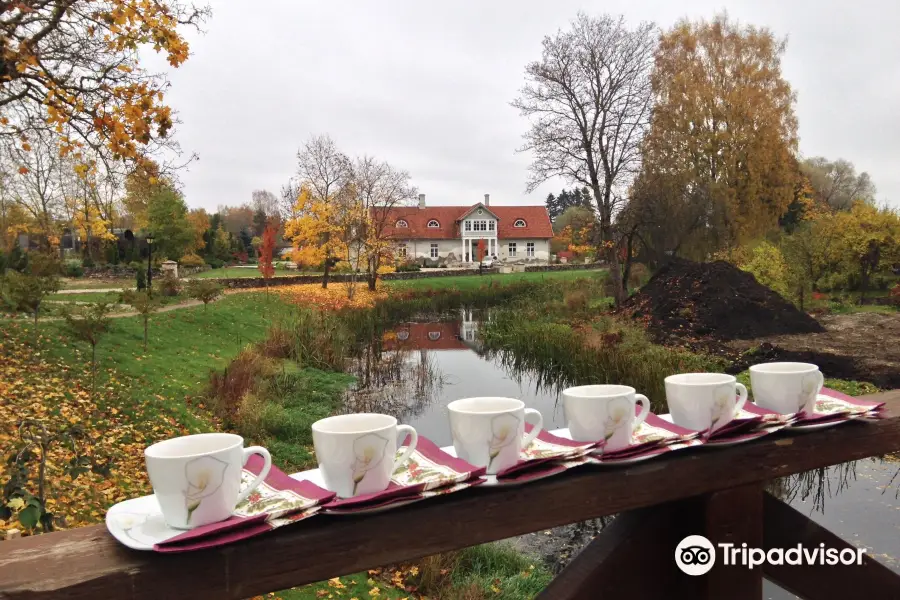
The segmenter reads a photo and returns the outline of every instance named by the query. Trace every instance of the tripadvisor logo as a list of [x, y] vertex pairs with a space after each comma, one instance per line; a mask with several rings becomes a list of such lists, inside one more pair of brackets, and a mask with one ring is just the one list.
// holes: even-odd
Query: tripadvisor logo
[[751, 569], [766, 564], [778, 566], [787, 565], [797, 566], [806, 565], [836, 566], [841, 565], [861, 565], [867, 549], [849, 548], [826, 548], [824, 542], [812, 548], [805, 547], [801, 544], [788, 548], [772, 548], [768, 550], [750, 547], [745, 543], [738, 546], [732, 543], [717, 543], [718, 550], [707, 538], [697, 535], [692, 535], [683, 539], [675, 549], [675, 562], [682, 572], [692, 576], [704, 575], [715, 565], [717, 553], [721, 558], [721, 564], [728, 566], [739, 565]]

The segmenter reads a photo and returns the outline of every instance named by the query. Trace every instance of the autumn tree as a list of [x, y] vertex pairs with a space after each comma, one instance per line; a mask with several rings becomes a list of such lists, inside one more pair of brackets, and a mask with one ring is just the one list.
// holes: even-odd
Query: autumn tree
[[345, 253], [345, 242], [340, 237], [341, 204], [346, 204], [352, 169], [349, 158], [338, 150], [333, 140], [327, 135], [311, 137], [297, 153], [298, 165], [297, 176], [300, 182], [300, 190], [294, 212], [297, 216], [292, 222], [294, 226], [285, 225], [286, 236], [293, 240], [295, 248], [301, 251], [301, 260], [306, 260], [312, 256], [321, 257], [324, 270], [322, 287], [327, 288], [330, 272], [339, 257]]
[[129, 290], [124, 291], [120, 296], [122, 302], [131, 306], [142, 320], [143, 326], [143, 351], [147, 353], [149, 323], [150, 317], [161, 307], [161, 302], [159, 298], [155, 298], [151, 296], [145, 291]]
[[872, 277], [887, 270], [894, 264], [900, 261], [900, 215], [888, 208], [880, 208], [870, 203], [857, 201], [849, 211], [843, 211], [834, 216], [834, 225], [840, 235], [836, 240], [836, 251], [845, 263], [848, 269], [857, 273], [859, 280], [859, 286], [863, 294], [868, 291]]
[[188, 211], [185, 201], [179, 192], [168, 184], [159, 187], [149, 201], [147, 212], [147, 227], [154, 236], [154, 254], [162, 258], [167, 258], [175, 260], [183, 256], [196, 240], [195, 231], [188, 217]]
[[37, 234], [42, 249], [46, 251], [58, 243], [60, 232], [60, 221], [65, 211], [62, 171], [62, 161], [55, 146], [48, 135], [33, 136], [30, 143], [24, 143], [20, 146], [6, 146], [5, 161], [10, 171], [8, 182], [8, 193], [17, 205], [29, 215], [32, 226], [29, 231]]
[[182, 34], [183, 26], [197, 26], [209, 14], [209, 10], [170, 0], [101, 0], [42, 0], [35, 2], [3, 3], [0, 7], [0, 30], [3, 41], [0, 59], [0, 136], [24, 147], [41, 134], [53, 132], [62, 155], [90, 151], [107, 160], [139, 160], [154, 149], [156, 143], [167, 138], [174, 124], [173, 112], [163, 101], [168, 82], [164, 74], [149, 71], [141, 65], [139, 49], [150, 48], [165, 55], [171, 67], [179, 67], [189, 56], [189, 47]]
[[668, 207], [679, 207], [680, 217], [667, 224], [689, 229], [669, 234], [681, 249], [689, 240], [699, 258], [720, 248], [733, 247], [773, 229], [793, 198], [796, 175], [791, 163], [797, 144], [797, 122], [794, 113], [795, 96], [780, 72], [785, 43], [767, 29], [740, 25], [723, 14], [710, 21], [682, 21], [661, 37], [652, 78], [655, 101], [650, 129], [643, 145], [644, 189], [663, 189]]
[[194, 253], [198, 252], [206, 247], [206, 236], [207, 232], [210, 228], [210, 219], [206, 210], [202, 208], [191, 209], [187, 215], [187, 219], [193, 233], [193, 238], [189, 248], [189, 252]]
[[207, 279], [193, 279], [188, 282], [187, 288], [187, 292], [190, 298], [203, 302], [204, 306], [204, 313], [206, 313], [208, 308], [208, 304], [212, 302], [221, 296], [223, 292], [222, 285], [213, 280]]
[[[251, 197], [251, 206], [256, 214], [263, 214], [267, 219], [273, 217], [280, 216], [280, 199], [274, 194], [267, 190], [253, 190]], [[257, 234], [261, 235], [267, 222], [263, 222]]]
[[11, 310], [25, 311], [30, 312], [33, 316], [36, 335], [40, 309], [46, 296], [60, 290], [59, 271], [59, 261], [52, 255], [34, 252], [30, 251], [25, 274], [9, 269], [0, 281], [0, 298]]
[[91, 347], [91, 369], [92, 397], [96, 389], [96, 348], [103, 336], [109, 331], [110, 321], [109, 315], [113, 308], [112, 304], [105, 302], [98, 302], [85, 307], [73, 308], [65, 307], [63, 312], [66, 328], [72, 337], [88, 343]]
[[814, 191], [815, 197], [819, 202], [836, 210], [850, 210], [855, 201], [873, 202], [875, 198], [876, 188], [867, 172], [857, 173], [853, 163], [844, 159], [830, 161], [823, 157], [813, 157], [800, 162], [800, 169]]
[[356, 159], [352, 173], [353, 188], [355, 192], [357, 208], [360, 213], [357, 217], [363, 219], [357, 236], [361, 241], [360, 247], [365, 265], [368, 289], [373, 291], [376, 289], [379, 270], [384, 262], [393, 258], [393, 249], [396, 242], [389, 233], [393, 225], [392, 210], [399, 207], [410, 205], [417, 196], [417, 190], [410, 184], [410, 174], [387, 163], [370, 156], [363, 156]]
[[820, 279], [828, 272], [839, 268], [841, 258], [838, 253], [838, 241], [841, 236], [833, 215], [825, 214], [815, 219], [802, 222], [788, 235], [783, 236], [780, 247], [787, 266], [787, 278], [791, 293], [797, 300], [800, 310], [804, 309], [807, 297], [816, 287]]
[[542, 58], [526, 67], [526, 84], [513, 104], [532, 123], [521, 149], [534, 155], [527, 190], [532, 191], [545, 181], [557, 177], [589, 188], [593, 194], [600, 220], [601, 240], [611, 267], [615, 299], [618, 304], [624, 299], [624, 288], [621, 284], [619, 256], [615, 249], [614, 216], [623, 203], [632, 179], [640, 164], [640, 144], [647, 126], [652, 104], [650, 76], [657, 37], [656, 27], [650, 23], [642, 23], [631, 29], [622, 18], [606, 16], [596, 18], [580, 13], [569, 29], [544, 39]]
[[259, 248], [258, 268], [264, 280], [266, 289], [266, 294], [268, 295], [269, 280], [274, 276], [273, 255], [275, 247], [276, 237], [276, 231], [274, 225], [270, 224], [265, 227]]

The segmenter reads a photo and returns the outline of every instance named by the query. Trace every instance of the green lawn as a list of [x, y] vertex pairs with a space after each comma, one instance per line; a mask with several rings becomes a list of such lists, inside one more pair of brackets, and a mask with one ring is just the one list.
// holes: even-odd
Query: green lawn
[[81, 277], [83, 278], [62, 278], [62, 289], [114, 289], [133, 288], [136, 284], [136, 278], [130, 278], [93, 279]]
[[45, 298], [45, 302], [98, 302], [117, 303], [119, 300], [119, 293], [115, 292], [87, 292], [83, 293], [63, 294], [51, 294]]
[[477, 275], [450, 276], [405, 280], [384, 280], [384, 285], [391, 289], [425, 291], [423, 290], [466, 289], [478, 288], [485, 285], [502, 285], [520, 282], [551, 281], [566, 281], [596, 277], [607, 272], [605, 269], [585, 270], [513, 273], [507, 274]]
[[372, 573], [360, 573], [277, 593], [276, 597], [286, 600], [315, 600], [324, 598], [354, 598], [363, 599], [380, 598], [395, 599], [414, 597], [387, 582], [399, 572], [403, 585], [416, 587], [416, 594], [429, 598], [468, 599], [479, 600], [493, 598], [504, 600], [529, 600], [537, 596], [550, 582], [552, 575], [542, 564], [516, 551], [503, 541], [464, 549], [456, 553], [450, 553], [421, 560], [412, 575], [408, 566], [391, 569], [379, 569]]
[[[268, 300], [263, 292], [228, 295], [205, 310], [202, 305], [153, 315], [150, 320], [148, 351], [143, 352], [143, 325], [139, 317], [112, 319], [109, 333], [104, 336], [97, 347], [99, 370], [113, 369], [116, 375], [131, 380], [133, 402], [170, 415], [193, 428], [201, 429], [207, 426], [184, 401], [195, 399], [205, 391], [211, 370], [222, 371], [246, 344], [264, 339], [270, 325], [290, 313], [292, 309], [271, 295]], [[89, 360], [90, 348], [87, 344], [73, 343], [53, 346], [52, 352], [67, 360]], [[70, 339], [62, 322], [40, 323], [43, 332], [53, 331], [62, 340]]]

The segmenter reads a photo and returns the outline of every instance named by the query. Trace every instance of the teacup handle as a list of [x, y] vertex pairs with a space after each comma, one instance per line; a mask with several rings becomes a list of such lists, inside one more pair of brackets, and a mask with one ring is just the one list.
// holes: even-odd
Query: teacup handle
[[819, 381], [818, 382], [816, 392], [813, 398], [812, 403], [812, 409], [814, 413], [815, 408], [816, 400], [818, 396], [821, 392], [824, 387], [824, 376], [821, 371], [817, 371], [816, 374]]
[[398, 439], [398, 444], [402, 444], [405, 439], [406, 435], [411, 437], [410, 443], [398, 459], [396, 459], [392, 472], [395, 471], [403, 465], [410, 457], [417, 445], [418, 437], [416, 430], [412, 427], [408, 425], [397, 425]]
[[739, 397], [735, 405], [734, 414], [736, 414], [743, 409], [747, 401], [748, 397], [748, 391], [745, 385], [739, 382], [736, 383], [736, 388], [738, 391]]
[[240, 493], [237, 500], [237, 505], [241, 504], [265, 479], [269, 473], [272, 463], [270, 454], [267, 449], [260, 446], [252, 446], [247, 448], [243, 449], [243, 458], [242, 465], [247, 463], [249, 457], [253, 454], [258, 454], [264, 458], [264, 464], [260, 472], [252, 482], [243, 490]]
[[525, 421], [527, 422], [530, 415], [536, 415], [537, 423], [532, 423], [533, 427], [531, 431], [525, 434], [522, 443], [522, 449], [527, 448], [539, 434], [542, 428], [543, 420], [541, 413], [537, 410], [528, 408], [530, 409], [525, 409], [524, 414]]
[[642, 405], [642, 411], [637, 416], [634, 421], [633, 428], [635, 429], [645, 421], [650, 411], [650, 401], [644, 394], [635, 394], [635, 403]]

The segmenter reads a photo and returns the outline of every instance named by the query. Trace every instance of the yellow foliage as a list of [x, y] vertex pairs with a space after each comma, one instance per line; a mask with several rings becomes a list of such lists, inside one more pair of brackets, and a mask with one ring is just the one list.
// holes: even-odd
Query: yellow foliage
[[[115, 235], [111, 231], [111, 225], [110, 221], [102, 217], [99, 208], [93, 205], [84, 206], [81, 200], [69, 198], [66, 201], [73, 211], [73, 217], [72, 224], [75, 231], [84, 239], [92, 238], [113, 241], [117, 239]], [[78, 203], [82, 203], [80, 207]]]
[[372, 306], [377, 302], [387, 297], [386, 292], [380, 288], [373, 292], [363, 285], [357, 286], [353, 294], [352, 299], [348, 297], [346, 290], [338, 286], [323, 289], [320, 284], [302, 284], [298, 285], [278, 287], [271, 290], [280, 295], [287, 302], [306, 307], [312, 307], [324, 310], [338, 310], [346, 308], [367, 308]]

